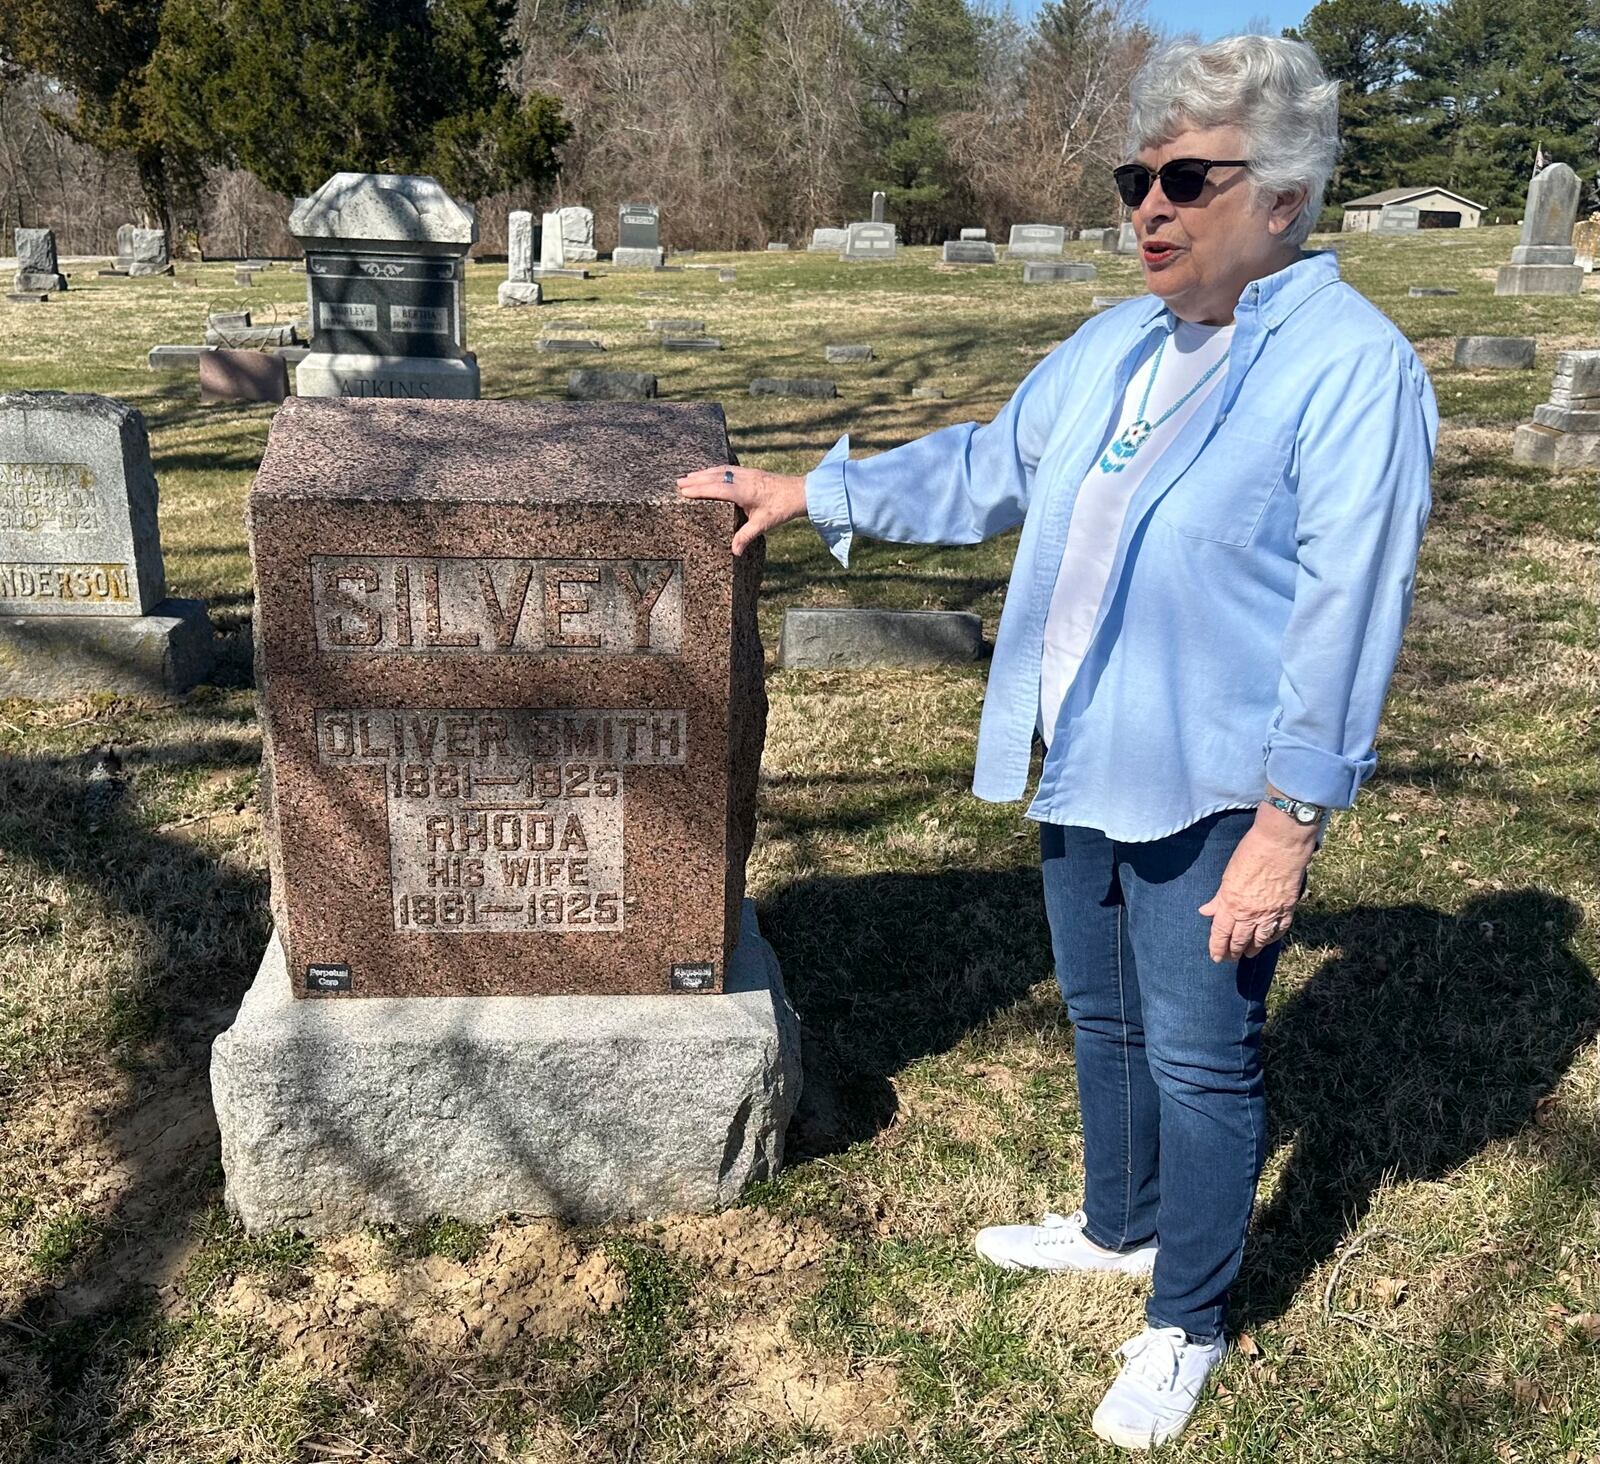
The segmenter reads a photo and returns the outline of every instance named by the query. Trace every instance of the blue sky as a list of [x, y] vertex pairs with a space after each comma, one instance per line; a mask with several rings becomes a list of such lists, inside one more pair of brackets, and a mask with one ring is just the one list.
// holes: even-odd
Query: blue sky
[[[1299, 22], [1314, 0], [1146, 0], [1146, 16], [1165, 31], [1175, 34], [1197, 31], [1204, 40], [1245, 30], [1258, 30], [1273, 34]], [[1038, 0], [1012, 0], [1020, 14], [1027, 15], [1037, 9]]]

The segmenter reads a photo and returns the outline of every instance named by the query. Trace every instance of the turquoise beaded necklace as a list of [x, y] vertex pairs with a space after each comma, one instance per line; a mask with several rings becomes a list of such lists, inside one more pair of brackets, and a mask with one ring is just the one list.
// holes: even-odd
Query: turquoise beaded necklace
[[1101, 471], [1109, 473], [1120, 473], [1154, 432], [1187, 403], [1215, 374], [1227, 360], [1226, 353], [1210, 366], [1193, 386], [1152, 425], [1145, 417], [1153, 387], [1159, 371], [1168, 336], [1163, 335], [1154, 358], [1134, 420], [1110, 445], [1100, 461]]

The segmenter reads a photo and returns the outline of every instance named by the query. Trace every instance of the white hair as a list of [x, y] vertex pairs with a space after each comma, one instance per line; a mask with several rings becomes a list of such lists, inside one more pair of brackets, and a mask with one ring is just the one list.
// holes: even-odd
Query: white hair
[[1130, 154], [1164, 143], [1185, 130], [1235, 125], [1244, 133], [1252, 183], [1261, 201], [1305, 187], [1306, 202], [1284, 239], [1298, 247], [1315, 228], [1338, 151], [1338, 87], [1327, 76], [1314, 51], [1302, 42], [1252, 34], [1228, 37], [1205, 44], [1185, 40], [1164, 47], [1148, 59], [1132, 83], [1129, 132]]

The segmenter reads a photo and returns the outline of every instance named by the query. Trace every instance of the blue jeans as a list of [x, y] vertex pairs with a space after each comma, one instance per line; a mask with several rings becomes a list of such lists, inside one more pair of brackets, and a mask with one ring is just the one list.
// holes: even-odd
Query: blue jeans
[[1196, 911], [1216, 893], [1229, 858], [1254, 821], [1254, 811], [1226, 811], [1151, 843], [1119, 843], [1092, 829], [1044, 824], [1040, 833], [1043, 885], [1058, 978], [1073, 1025], [1084, 1144], [1086, 1235], [1110, 1250], [1158, 1239], [1159, 1249], [1146, 1315], [1151, 1327], [1180, 1327], [1194, 1340], [1211, 1340], [1224, 1329], [1227, 1292], [1237, 1273], [1265, 1150], [1265, 1091], [1259, 1056], [1265, 1001], [1281, 945], [1236, 963], [1213, 964], [1208, 949], [1211, 922]]

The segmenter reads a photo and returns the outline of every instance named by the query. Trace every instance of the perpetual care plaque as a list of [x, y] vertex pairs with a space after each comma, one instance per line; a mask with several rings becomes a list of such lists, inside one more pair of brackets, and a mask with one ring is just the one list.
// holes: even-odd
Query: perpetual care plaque
[[680, 474], [731, 460], [721, 408], [708, 404], [289, 401], [277, 416], [249, 501], [274, 916], [296, 995], [359, 996], [717, 992], [738, 935], [765, 712], [756, 606], [760, 552], [730, 556], [737, 511], [726, 503], [682, 500], [673, 486]]

